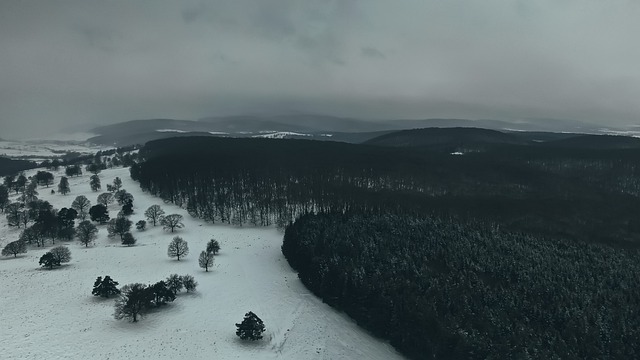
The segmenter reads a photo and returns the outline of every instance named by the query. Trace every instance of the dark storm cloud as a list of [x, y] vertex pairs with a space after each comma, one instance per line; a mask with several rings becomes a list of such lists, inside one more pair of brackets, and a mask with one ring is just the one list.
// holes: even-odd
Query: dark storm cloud
[[568, 118], [613, 125], [640, 122], [640, 51], [636, 38], [640, 31], [640, 4], [633, 1], [568, 0], [564, 1], [471, 1], [366, 0], [338, 1], [252, 0], [221, 1], [65, 1], [0, 1], [0, 137], [44, 134], [73, 124], [106, 123], [139, 118], [167, 117], [191, 119], [215, 115], [246, 113], [310, 112], [371, 118], [457, 117], [515, 119], [526, 118]]

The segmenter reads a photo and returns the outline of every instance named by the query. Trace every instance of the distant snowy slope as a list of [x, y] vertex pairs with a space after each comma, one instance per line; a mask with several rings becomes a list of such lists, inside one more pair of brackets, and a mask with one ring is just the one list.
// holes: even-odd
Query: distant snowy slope
[[313, 136], [311, 134], [307, 134], [294, 132], [270, 132], [266, 131], [268, 132], [263, 132], [262, 134], [254, 135], [251, 137], [258, 138], [265, 138], [280, 139], [296, 137], [309, 137]]
[[9, 158], [16, 159], [42, 160], [60, 156], [69, 152], [73, 152], [83, 154], [92, 154], [100, 150], [104, 150], [113, 148], [112, 146], [87, 144], [83, 142], [69, 141], [45, 140], [31, 140], [27, 141], [0, 141], [0, 156], [4, 156]]

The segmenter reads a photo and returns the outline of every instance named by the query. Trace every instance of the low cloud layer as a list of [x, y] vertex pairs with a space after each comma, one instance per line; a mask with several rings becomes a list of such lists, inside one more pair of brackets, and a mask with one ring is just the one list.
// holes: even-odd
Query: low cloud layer
[[366, 118], [414, 118], [451, 117], [507, 119], [544, 118], [574, 119], [610, 126], [640, 123], [640, 48], [636, 43], [640, 28], [640, 3], [628, 0], [506, 1], [497, 0], [421, 1], [352, 0], [348, 1], [244, 0], [225, 1], [67, 1], [27, 0], [0, 2], [0, 137], [36, 136], [83, 124], [104, 124], [133, 119], [158, 118], [195, 119], [214, 115], [305, 112]]

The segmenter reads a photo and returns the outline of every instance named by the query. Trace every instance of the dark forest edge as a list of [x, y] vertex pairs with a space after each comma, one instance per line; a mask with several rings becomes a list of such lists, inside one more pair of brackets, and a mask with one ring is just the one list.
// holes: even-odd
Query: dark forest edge
[[[325, 301], [347, 312], [366, 328], [391, 341], [401, 352], [418, 359], [429, 353], [442, 357], [476, 357], [513, 354], [536, 357], [552, 354], [565, 358], [599, 354], [605, 357], [637, 356], [638, 350], [632, 339], [640, 325], [638, 310], [638, 250], [640, 231], [636, 215], [640, 212], [640, 149], [549, 147], [497, 143], [466, 143], [463, 156], [450, 155], [451, 147], [387, 147], [298, 140], [203, 138], [195, 137], [151, 141], [139, 152], [144, 161], [131, 167], [131, 174], [144, 190], [187, 209], [191, 215], [213, 222], [287, 227], [283, 251], [306, 285]], [[362, 256], [350, 256], [351, 246], [368, 249]], [[365, 270], [359, 283], [353, 283], [353, 270]], [[508, 328], [507, 320], [523, 326]], [[383, 287], [370, 283], [369, 276]], [[434, 261], [420, 262], [421, 256]], [[351, 239], [348, 247], [342, 240]]]
[[37, 167], [37, 164], [35, 162], [23, 160], [15, 160], [3, 157], [0, 157], [0, 176], [10, 175], [26, 170], [32, 169]]
[[636, 251], [620, 251], [604, 245], [587, 245], [558, 238], [552, 239], [502, 231], [471, 222], [463, 223], [431, 217], [360, 213], [305, 214], [286, 229], [282, 251], [307, 288], [331, 305], [346, 312], [363, 327], [384, 338], [405, 354], [415, 359], [436, 358], [474, 359], [499, 358], [577, 358], [637, 358], [639, 354], [640, 318], [637, 310], [640, 306], [640, 257]]
[[484, 145], [460, 156], [449, 154], [450, 149], [399, 148], [298, 140], [210, 138], [195, 137], [168, 139], [150, 142], [140, 152], [143, 162], [132, 167], [132, 175], [144, 190], [185, 208], [194, 216], [213, 222], [266, 226], [274, 224], [285, 226], [303, 213], [364, 209], [369, 212], [423, 214], [437, 214], [499, 224], [508, 230], [564, 237], [580, 241], [611, 243], [635, 247], [640, 244], [640, 226], [636, 214], [640, 213], [640, 149], [605, 150], [574, 148], [555, 148], [498, 144]]

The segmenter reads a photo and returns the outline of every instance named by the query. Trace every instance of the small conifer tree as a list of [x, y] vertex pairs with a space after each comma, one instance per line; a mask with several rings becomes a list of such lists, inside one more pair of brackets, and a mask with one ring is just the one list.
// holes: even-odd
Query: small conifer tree
[[262, 333], [266, 330], [263, 321], [256, 315], [250, 311], [246, 313], [242, 322], [238, 324], [236, 324], [237, 328], [236, 335], [240, 337], [240, 339], [245, 340], [251, 340], [253, 341], [262, 339]]
[[207, 244], [206, 251], [215, 255], [219, 252], [220, 248], [219, 242], [217, 240], [213, 239], [211, 239]]
[[68, 178], [64, 176], [62, 176], [59, 183], [58, 188], [58, 192], [62, 194], [63, 195], [65, 195], [70, 192], [70, 188], [68, 180]]
[[120, 290], [117, 287], [118, 283], [112, 279], [108, 275], [103, 278], [102, 277], [98, 277], [95, 282], [92, 292], [93, 296], [100, 296], [106, 298], [110, 297], [111, 295], [115, 295], [120, 294]]

